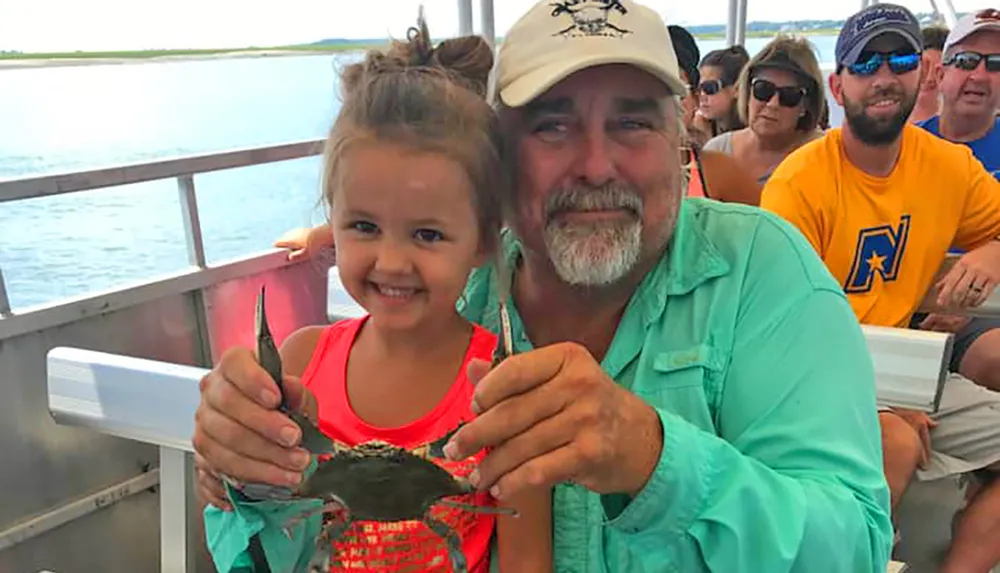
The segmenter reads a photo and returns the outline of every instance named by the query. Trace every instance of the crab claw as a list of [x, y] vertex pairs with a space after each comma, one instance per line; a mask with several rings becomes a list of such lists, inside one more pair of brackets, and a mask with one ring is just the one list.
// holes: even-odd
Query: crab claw
[[428, 456], [434, 458], [443, 459], [446, 457], [442, 449], [466, 422], [460, 422], [455, 428], [440, 438], [426, 445], [426, 453], [419, 450], [419, 448], [413, 452], [419, 455], [423, 453]]
[[335, 444], [321, 432], [318, 427], [302, 414], [291, 410], [288, 404], [283, 382], [283, 369], [279, 351], [269, 328], [265, 308], [265, 289], [263, 285], [257, 299], [255, 327], [257, 346], [257, 354], [258, 360], [262, 367], [271, 377], [278, 387], [281, 398], [279, 406], [279, 410], [288, 415], [300, 428], [302, 433], [301, 446], [314, 455], [325, 453], [332, 454], [336, 452]]
[[262, 367], [270, 376], [278, 387], [281, 397], [280, 408], [284, 411], [288, 410], [287, 401], [282, 382], [283, 376], [282, 363], [278, 349], [268, 325], [265, 308], [265, 288], [263, 285], [257, 298], [255, 322], [255, 330], [258, 360]]
[[501, 362], [514, 354], [512, 328], [509, 313], [506, 302], [501, 301], [499, 305], [499, 330], [497, 343], [492, 358], [492, 367], [496, 367]]

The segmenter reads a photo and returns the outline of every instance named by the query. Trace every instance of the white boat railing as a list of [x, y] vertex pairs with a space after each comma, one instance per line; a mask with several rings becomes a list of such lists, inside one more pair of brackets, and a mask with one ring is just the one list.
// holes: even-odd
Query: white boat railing
[[[197, 404], [197, 382], [193, 394], [183, 392], [168, 376], [128, 379], [114, 392], [87, 395], [87, 382], [79, 379], [60, 390], [68, 401], [48, 404], [50, 393], [39, 387], [51, 372], [46, 353], [52, 348], [69, 345], [188, 360], [191, 364], [208, 365], [227, 347], [242, 339], [243, 325], [252, 328], [252, 295], [245, 306], [231, 302], [267, 283], [286, 295], [275, 318], [283, 328], [323, 320], [322, 302], [308, 300], [309, 293], [321, 294], [325, 288], [317, 263], [290, 264], [285, 250], [271, 249], [219, 263], [207, 264], [195, 190], [198, 174], [315, 156], [322, 151], [323, 140], [316, 139], [74, 172], [0, 180], [0, 203], [87, 191], [142, 182], [174, 178], [177, 183], [190, 267], [184, 270], [114, 288], [26, 308], [12, 309], [0, 274], [0, 428], [14, 429], [14, 434], [0, 437], [0, 449], [14, 459], [0, 470], [4, 491], [45, 492], [29, 502], [6, 506], [0, 520], [0, 570], [16, 559], [34, 561], [30, 551], [16, 552], [22, 543], [68, 528], [77, 533], [83, 531], [77, 520], [127, 500], [158, 486], [163, 571], [194, 571], [200, 522], [190, 511], [198, 505], [193, 497], [190, 431], [170, 423], [193, 424], [193, 404]], [[99, 433], [129, 439], [120, 443], [58, 429], [55, 425], [71, 427], [96, 418], [106, 422]], [[100, 519], [116, 531], [135, 530], [145, 501], [136, 501], [135, 510]], [[58, 559], [86, 549], [81, 541], [54, 554]], [[158, 465], [149, 451], [123, 444], [153, 444], [159, 448]], [[138, 415], [112, 423], [124, 404]], [[196, 376], [199, 368], [175, 365], [171, 371]], [[88, 540], [103, 544], [99, 534], [83, 533]], [[143, 463], [139, 472], [128, 469], [137, 461]], [[65, 449], [69, 440], [77, 445], [68, 453]], [[65, 417], [72, 410], [80, 417]]]

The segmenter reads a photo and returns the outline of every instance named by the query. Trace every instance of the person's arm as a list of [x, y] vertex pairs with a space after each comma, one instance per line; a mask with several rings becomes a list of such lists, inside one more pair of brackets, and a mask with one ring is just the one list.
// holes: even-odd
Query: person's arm
[[953, 246], [966, 251], [952, 268], [934, 287], [937, 291], [937, 303], [941, 306], [971, 307], [980, 305], [992, 294], [996, 285], [1000, 283], [1000, 182], [991, 176], [966, 147], [959, 147], [965, 153], [968, 185], [962, 217], [952, 242]]
[[547, 489], [540, 489], [526, 492], [503, 504], [515, 508], [519, 513], [519, 517], [497, 516], [497, 541], [499, 572], [537, 573], [550, 573], [553, 567], [552, 538], [551, 491]]
[[716, 151], [706, 149], [701, 151], [700, 158], [703, 170], [702, 172], [708, 187], [707, 196], [718, 201], [738, 203], [759, 207], [762, 187], [743, 169], [738, 160], [729, 155]]
[[990, 174], [968, 149], [963, 146], [968, 162], [968, 189], [960, 223], [952, 246], [965, 251], [970, 251], [990, 242], [1000, 236], [1000, 182]]
[[293, 261], [305, 258], [312, 258], [324, 249], [335, 246], [331, 225], [326, 223], [310, 228], [301, 228], [290, 230], [280, 237], [273, 245], [277, 248], [284, 248], [290, 250], [289, 260]]
[[[882, 470], [880, 431], [877, 418], [873, 367], [861, 329], [842, 292], [801, 239], [787, 226], [769, 218], [758, 232], [742, 293], [731, 358], [720, 385], [717, 435], [705, 431], [664, 409], [657, 409], [662, 425], [662, 450], [658, 464], [647, 484], [610, 523], [628, 543], [631, 556], [647, 569], [697, 572], [800, 572], [885, 573], [894, 532], [889, 518], [889, 492]], [[792, 242], [799, 258], [788, 252]]]

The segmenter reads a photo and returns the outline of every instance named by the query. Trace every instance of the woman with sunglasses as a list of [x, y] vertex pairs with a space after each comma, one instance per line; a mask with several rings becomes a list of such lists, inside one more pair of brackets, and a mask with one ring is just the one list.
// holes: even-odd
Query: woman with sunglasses
[[745, 48], [739, 44], [728, 48], [709, 52], [702, 61], [699, 68], [700, 81], [697, 85], [698, 100], [697, 121], [707, 123], [711, 136], [743, 128], [746, 124], [741, 120], [737, 110], [735, 85], [738, 77], [750, 58]]
[[700, 52], [695, 40], [688, 30], [678, 25], [668, 25], [668, 30], [678, 62], [682, 79], [691, 89], [690, 93], [681, 100], [689, 148], [687, 163], [689, 174], [688, 196], [709, 198], [724, 202], [733, 202], [758, 206], [762, 187], [746, 174], [732, 157], [721, 153], [700, 150], [709, 137], [702, 130], [696, 115], [698, 104], [697, 87], [700, 79], [699, 65]]
[[826, 109], [823, 77], [819, 64], [810, 44], [803, 38], [780, 35], [770, 42], [746, 65], [737, 82], [737, 110], [748, 127], [714, 137], [704, 148], [729, 154], [738, 160], [759, 183], [765, 183], [773, 170], [789, 154], [802, 145], [823, 135], [818, 124]]

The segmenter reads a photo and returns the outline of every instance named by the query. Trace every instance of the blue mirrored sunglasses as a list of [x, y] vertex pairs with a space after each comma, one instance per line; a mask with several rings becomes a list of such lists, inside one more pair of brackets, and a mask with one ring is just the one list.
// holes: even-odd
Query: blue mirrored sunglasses
[[916, 70], [920, 64], [921, 54], [913, 52], [900, 54], [896, 53], [888, 53], [873, 52], [861, 55], [857, 62], [846, 67], [852, 75], [865, 76], [874, 75], [884, 63], [888, 63], [891, 71], [896, 75], [907, 73]]

